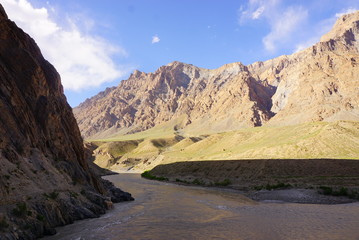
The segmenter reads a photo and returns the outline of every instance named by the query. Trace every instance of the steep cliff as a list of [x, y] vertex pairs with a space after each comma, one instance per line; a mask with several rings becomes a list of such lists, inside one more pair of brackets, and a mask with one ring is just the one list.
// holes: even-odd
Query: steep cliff
[[0, 6], [0, 137], [0, 239], [31, 239], [55, 232], [54, 227], [70, 223], [75, 220], [90, 217], [95, 217], [103, 213], [111, 205], [111, 201], [130, 200], [132, 196], [115, 188], [110, 183], [103, 181], [91, 171], [85, 158], [82, 138], [71, 109], [65, 98], [59, 75], [51, 64], [44, 59], [34, 40], [9, 20], [2, 6]]
[[155, 73], [144, 73], [136, 70], [128, 80], [122, 81], [117, 87], [109, 88], [92, 98], [87, 100], [74, 109], [82, 135], [86, 138], [105, 138], [115, 134], [123, 134], [141, 131], [166, 122], [172, 122], [175, 130], [196, 134], [201, 134], [234, 130], [246, 127], [266, 125], [288, 125], [316, 121], [359, 120], [359, 82], [358, 53], [359, 11], [339, 18], [332, 31], [324, 36], [319, 43], [300, 52], [287, 56], [283, 56], [263, 62], [257, 62], [247, 66], [240, 63], [228, 64], [214, 70], [203, 69], [187, 64], [176, 62], [160, 67]]

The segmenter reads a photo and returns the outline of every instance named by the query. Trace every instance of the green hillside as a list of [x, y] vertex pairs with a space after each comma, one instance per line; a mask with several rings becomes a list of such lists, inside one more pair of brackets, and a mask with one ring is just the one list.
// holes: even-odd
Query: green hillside
[[307, 123], [293, 126], [248, 128], [236, 131], [220, 133], [210, 135], [192, 136], [188, 133], [180, 133], [169, 126], [162, 128], [157, 127], [143, 132], [93, 142], [99, 146], [96, 156], [96, 164], [116, 170], [130, 168], [141, 170], [150, 169], [159, 164], [183, 161], [222, 160], [259, 159], [307, 159], [322, 158], [345, 159], [359, 159], [359, 122], [339, 121], [337, 122], [323, 122]]

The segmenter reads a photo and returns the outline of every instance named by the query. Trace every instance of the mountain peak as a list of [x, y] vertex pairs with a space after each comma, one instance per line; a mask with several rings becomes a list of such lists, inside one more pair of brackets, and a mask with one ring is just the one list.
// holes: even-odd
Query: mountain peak
[[138, 78], [144, 73], [140, 71], [136, 69], [137, 70], [133, 70], [135, 71], [131, 74], [130, 78]]
[[344, 38], [345, 40], [348, 36], [348, 32], [350, 36], [351, 35], [355, 35], [358, 36], [359, 34], [359, 11], [354, 12], [349, 14], [346, 14], [338, 18], [334, 26], [328, 33], [323, 36], [322, 37], [320, 41], [323, 42], [330, 41], [332, 38], [332, 40], [336, 40]]
[[174, 61], [169, 63], [165, 66], [173, 66], [186, 65], [190, 65], [179, 61]]

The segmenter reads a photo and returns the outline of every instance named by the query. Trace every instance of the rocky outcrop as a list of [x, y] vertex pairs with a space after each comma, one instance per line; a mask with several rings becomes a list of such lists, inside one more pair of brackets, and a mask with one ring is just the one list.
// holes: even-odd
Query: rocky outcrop
[[67, 224], [79, 219], [100, 216], [113, 202], [132, 199], [130, 195], [117, 189], [110, 183], [104, 182], [92, 172], [85, 158], [82, 138], [71, 109], [65, 98], [59, 75], [51, 64], [44, 59], [34, 40], [9, 20], [2, 6], [0, 6], [0, 137], [0, 239], [34, 239], [45, 234], [53, 234], [55, 226]]
[[257, 62], [247, 66], [240, 63], [228, 64], [214, 70], [202, 69], [189, 64], [174, 62], [159, 68], [155, 73], [144, 73], [136, 70], [128, 80], [122, 81], [117, 87], [109, 88], [75, 108], [74, 112], [79, 124], [80, 130], [85, 138], [104, 138], [115, 134], [123, 134], [141, 131], [166, 122], [172, 122], [175, 130], [201, 134], [206, 133], [236, 130], [243, 127], [267, 125], [287, 125], [315, 121], [359, 120], [359, 104], [358, 95], [359, 83], [358, 52], [359, 12], [342, 16], [337, 22], [332, 31], [325, 35], [320, 42], [309, 48], [289, 56], [283, 56], [263, 62]]

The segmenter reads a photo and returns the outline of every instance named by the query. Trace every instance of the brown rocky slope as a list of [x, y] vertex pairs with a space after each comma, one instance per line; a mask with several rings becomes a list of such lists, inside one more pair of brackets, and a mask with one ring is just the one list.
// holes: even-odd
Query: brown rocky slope
[[130, 195], [115, 188], [111, 183], [103, 181], [92, 172], [85, 158], [82, 138], [75, 119], [63, 93], [60, 77], [52, 65], [44, 59], [34, 40], [9, 20], [2, 6], [0, 5], [0, 140], [0, 239], [34, 239], [45, 234], [53, 234], [55, 226], [67, 224], [79, 219], [99, 216], [114, 202], [132, 199]]
[[245, 127], [267, 125], [290, 125], [314, 121], [359, 120], [359, 53], [359, 12], [341, 16], [330, 32], [321, 38], [320, 42], [300, 52], [287, 56], [283, 56], [263, 62], [257, 62], [247, 66], [240, 63], [228, 64], [214, 70], [202, 69], [189, 64], [174, 62], [159, 68], [155, 73], [144, 73], [136, 70], [128, 80], [122, 81], [117, 87], [109, 88], [81, 104], [73, 110], [83, 136], [89, 139], [106, 138], [114, 134], [125, 134], [144, 130], [171, 120], [176, 130], [194, 134], [229, 131]]

